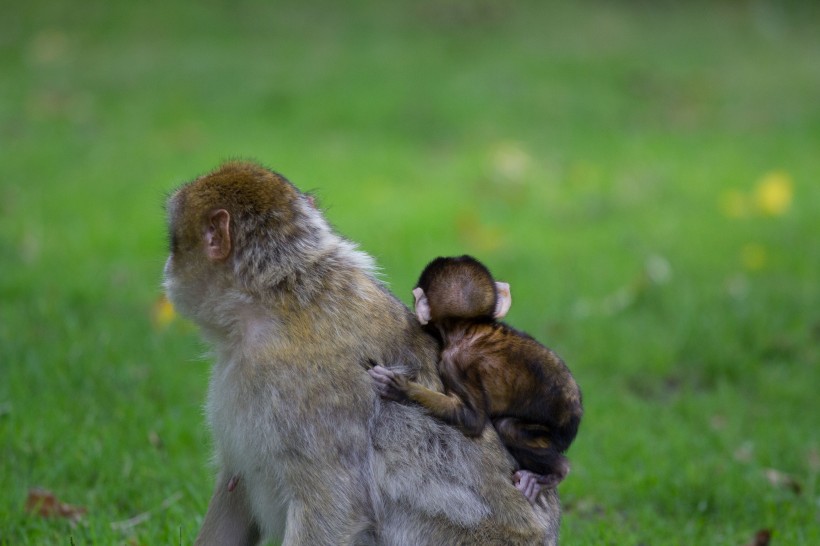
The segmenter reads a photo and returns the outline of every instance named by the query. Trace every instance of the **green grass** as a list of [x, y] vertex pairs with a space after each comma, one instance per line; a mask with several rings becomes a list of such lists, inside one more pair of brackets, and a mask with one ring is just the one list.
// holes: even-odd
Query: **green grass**
[[[257, 158], [317, 195], [334, 225], [376, 257], [391, 288], [405, 300], [422, 265], [439, 254], [473, 253], [513, 286], [512, 322], [562, 353], [585, 391], [586, 417], [570, 455], [574, 470], [562, 486], [564, 544], [746, 544], [758, 529], [772, 528], [776, 545], [820, 543], [820, 402], [820, 244], [820, 11], [812, 3], [718, 2], [585, 2], [578, 5], [529, 2], [507, 7], [489, 1], [221, 3], [107, 2], [51, 3], [35, 0], [3, 8], [0, 32], [0, 544], [189, 544], [195, 536], [210, 493], [209, 438], [201, 412], [209, 367], [195, 328], [182, 320], [160, 328], [153, 321], [165, 252], [163, 204], [165, 192], [231, 157]], [[89, 511], [78, 525], [24, 513], [27, 491], [38, 485]], [[791, 181], [794, 196], [782, 214], [764, 215], [752, 198], [761, 179], [777, 171]], [[148, 519], [120, 530], [110, 525], [147, 512]], [[771, 483], [767, 468], [791, 476], [785, 486]]]

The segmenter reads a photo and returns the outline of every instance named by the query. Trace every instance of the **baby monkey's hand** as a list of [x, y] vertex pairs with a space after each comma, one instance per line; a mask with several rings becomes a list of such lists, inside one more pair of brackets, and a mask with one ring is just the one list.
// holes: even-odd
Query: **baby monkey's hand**
[[397, 401], [403, 401], [407, 399], [407, 392], [408, 380], [404, 375], [386, 368], [380, 365], [377, 365], [367, 371], [374, 381], [374, 385], [377, 391], [382, 397]]

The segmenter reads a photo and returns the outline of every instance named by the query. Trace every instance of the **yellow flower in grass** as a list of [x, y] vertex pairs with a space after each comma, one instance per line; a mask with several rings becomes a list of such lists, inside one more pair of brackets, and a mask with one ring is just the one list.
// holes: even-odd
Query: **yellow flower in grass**
[[165, 295], [161, 295], [154, 304], [153, 313], [153, 321], [156, 327], [161, 328], [165, 328], [176, 319], [176, 313], [174, 308], [170, 301], [166, 297]]
[[753, 195], [754, 203], [758, 211], [769, 216], [779, 216], [785, 213], [790, 207], [793, 197], [793, 185], [791, 176], [787, 173], [783, 171], [773, 171], [768, 173], [758, 182]]

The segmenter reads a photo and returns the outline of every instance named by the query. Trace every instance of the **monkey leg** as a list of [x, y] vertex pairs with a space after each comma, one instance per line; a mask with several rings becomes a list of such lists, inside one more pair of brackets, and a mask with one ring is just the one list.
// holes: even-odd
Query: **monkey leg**
[[215, 545], [213, 546], [229, 545], [242, 546], [256, 544], [260, 538], [260, 531], [252, 517], [247, 492], [243, 483], [234, 476], [228, 474], [223, 471], [218, 478], [216, 487], [208, 507], [202, 527], [195, 542], [196, 546]]

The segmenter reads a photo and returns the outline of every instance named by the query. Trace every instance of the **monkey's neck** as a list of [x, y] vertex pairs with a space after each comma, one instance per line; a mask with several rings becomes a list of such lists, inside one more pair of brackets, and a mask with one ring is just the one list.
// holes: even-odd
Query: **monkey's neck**
[[[260, 260], [254, 260], [249, 257], [237, 260], [236, 273], [241, 280], [245, 289], [254, 297], [260, 299], [266, 304], [282, 303], [283, 299], [293, 300], [296, 304], [303, 307], [310, 304], [315, 298], [327, 291], [327, 278], [338, 271], [359, 271], [371, 277], [376, 276], [376, 267], [372, 258], [357, 248], [355, 244], [332, 232], [323, 218], [316, 216], [301, 244], [282, 247], [271, 247], [264, 251], [269, 256], [276, 256], [276, 260], [269, 263], [269, 267], [260, 270], [248, 264], [255, 264]], [[243, 251], [249, 253], [260, 251], [254, 247]]]
[[279, 329], [280, 323], [275, 312], [257, 299], [251, 297], [247, 294], [237, 290], [225, 290], [221, 299], [211, 302], [209, 320], [200, 322], [203, 332], [207, 338], [217, 349], [233, 351], [238, 347], [252, 347], [258, 344], [268, 342]]
[[476, 333], [476, 326], [485, 324], [485, 322], [472, 319], [444, 319], [439, 322], [436, 325], [444, 346], [450, 346], [460, 343], [466, 339], [474, 338]]

